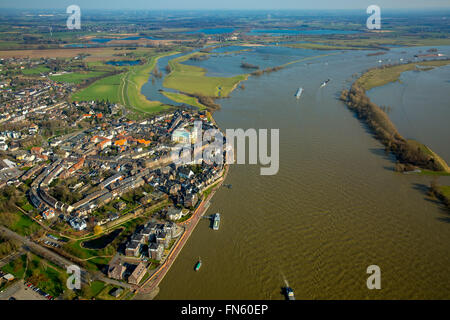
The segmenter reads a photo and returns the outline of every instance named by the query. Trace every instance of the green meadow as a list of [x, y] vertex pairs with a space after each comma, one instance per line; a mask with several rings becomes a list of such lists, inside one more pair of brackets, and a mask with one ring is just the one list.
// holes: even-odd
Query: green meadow
[[99, 77], [105, 74], [105, 72], [99, 71], [91, 71], [87, 72], [75, 72], [58, 75], [54, 75], [50, 76], [50, 79], [54, 81], [68, 83], [78, 84], [90, 78]]
[[198, 94], [213, 97], [227, 97], [238, 84], [248, 78], [249, 74], [244, 74], [232, 77], [211, 77], [205, 76], [206, 70], [200, 67], [181, 64], [185, 61], [191, 58], [196, 53], [192, 53], [187, 55], [170, 60], [169, 63], [171, 70], [170, 74], [165, 77], [163, 85], [168, 88], [191, 94]]
[[38, 75], [42, 73], [46, 73], [50, 72], [50, 69], [48, 67], [41, 65], [38, 66], [33, 68], [31, 68], [22, 70], [22, 73], [25, 75]]
[[166, 96], [168, 98], [178, 103], [182, 103], [199, 108], [201, 110], [202, 110], [206, 109], [206, 106], [205, 106], [199, 102], [197, 98], [189, 96], [184, 94], [171, 92], [163, 91], [162, 90], [162, 94]]
[[122, 82], [123, 74], [117, 74], [115, 75], [106, 77], [98, 80], [89, 86], [76, 93], [72, 96], [72, 100], [77, 101], [81, 101], [100, 100], [109, 101], [115, 103], [123, 103], [123, 98], [121, 101], [121, 92], [123, 89], [123, 80]]
[[121, 104], [141, 113], [157, 113], [170, 107], [158, 101], [149, 101], [141, 92], [141, 88], [149, 79], [151, 71], [155, 68], [157, 60], [164, 56], [174, 54], [174, 52], [170, 52], [153, 56], [143, 65], [132, 66], [125, 68], [125, 72], [111, 76], [98, 80], [89, 86], [72, 95], [72, 101], [79, 101], [102, 100]]
[[[385, 68], [374, 68], [370, 70], [361, 76], [356, 82], [360, 86], [365, 90], [370, 90], [370, 89], [388, 84], [388, 83], [398, 81], [402, 73], [407, 71], [418, 70], [422, 70], [416, 66], [419, 66], [433, 68], [450, 64], [450, 60], [437, 60], [433, 61], [429, 61], [414, 63], [402, 64]], [[429, 70], [428, 68], [423, 70]]]

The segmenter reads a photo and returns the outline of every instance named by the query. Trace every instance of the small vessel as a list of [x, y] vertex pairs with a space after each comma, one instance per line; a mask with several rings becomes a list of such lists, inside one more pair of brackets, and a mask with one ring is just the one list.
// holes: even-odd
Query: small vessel
[[197, 271], [201, 268], [202, 263], [200, 257], [199, 259], [195, 266], [194, 270]]
[[217, 212], [214, 216], [213, 228], [214, 230], [218, 230], [220, 225], [220, 214], [218, 213]]
[[326, 86], [326, 85], [332, 80], [328, 79], [321, 84], [321, 88]]
[[295, 96], [298, 100], [300, 98], [303, 92], [303, 88], [300, 87], [296, 93]]
[[296, 300], [295, 297], [293, 289], [290, 287], [286, 287], [285, 290], [286, 296], [288, 300]]

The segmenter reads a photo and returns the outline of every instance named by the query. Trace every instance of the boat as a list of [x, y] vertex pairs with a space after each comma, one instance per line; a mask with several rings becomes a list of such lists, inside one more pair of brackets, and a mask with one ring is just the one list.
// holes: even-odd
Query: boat
[[296, 93], [295, 95], [298, 100], [301, 96], [303, 92], [303, 88], [300, 87]]
[[295, 297], [293, 289], [290, 287], [286, 287], [285, 290], [286, 296], [288, 300], [296, 300]]
[[218, 230], [220, 225], [220, 214], [218, 213], [217, 212], [214, 216], [213, 228], [214, 230]]
[[202, 263], [200, 257], [198, 261], [196, 264], [194, 269], [195, 271], [199, 271], [199, 270], [201, 267]]
[[321, 88], [326, 86], [326, 85], [332, 80], [328, 79], [321, 84]]

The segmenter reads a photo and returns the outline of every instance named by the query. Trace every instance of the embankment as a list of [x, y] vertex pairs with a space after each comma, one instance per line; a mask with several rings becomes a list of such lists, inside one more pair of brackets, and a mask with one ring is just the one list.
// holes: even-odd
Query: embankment
[[450, 172], [450, 168], [444, 160], [426, 146], [416, 141], [406, 139], [402, 137], [386, 113], [377, 105], [371, 101], [366, 94], [366, 90], [398, 80], [402, 72], [413, 70], [427, 70], [434, 67], [449, 64], [450, 60], [436, 60], [416, 63], [412, 63], [397, 65], [393, 65], [370, 69], [354, 82], [350, 90], [343, 90], [341, 96], [341, 100], [344, 101], [350, 110], [354, 111], [360, 120], [365, 122], [375, 135], [383, 144], [388, 152], [392, 152], [397, 158], [398, 162], [396, 166], [396, 171], [409, 171], [418, 168], [441, 172]]

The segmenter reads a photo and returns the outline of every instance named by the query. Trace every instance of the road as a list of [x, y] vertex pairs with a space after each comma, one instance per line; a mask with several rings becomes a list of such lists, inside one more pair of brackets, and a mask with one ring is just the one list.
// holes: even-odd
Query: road
[[[34, 252], [40, 256], [56, 264], [65, 270], [70, 266], [75, 265], [75, 263], [42, 246], [10, 230], [3, 226], [0, 226], [0, 234], [5, 237], [16, 240], [22, 243], [26, 249]], [[86, 283], [88, 278], [93, 279], [99, 280], [110, 284], [120, 286], [127, 289], [134, 290], [138, 287], [109, 278], [97, 273], [93, 274], [84, 269], [80, 267], [81, 272], [82, 276], [82, 280]]]

